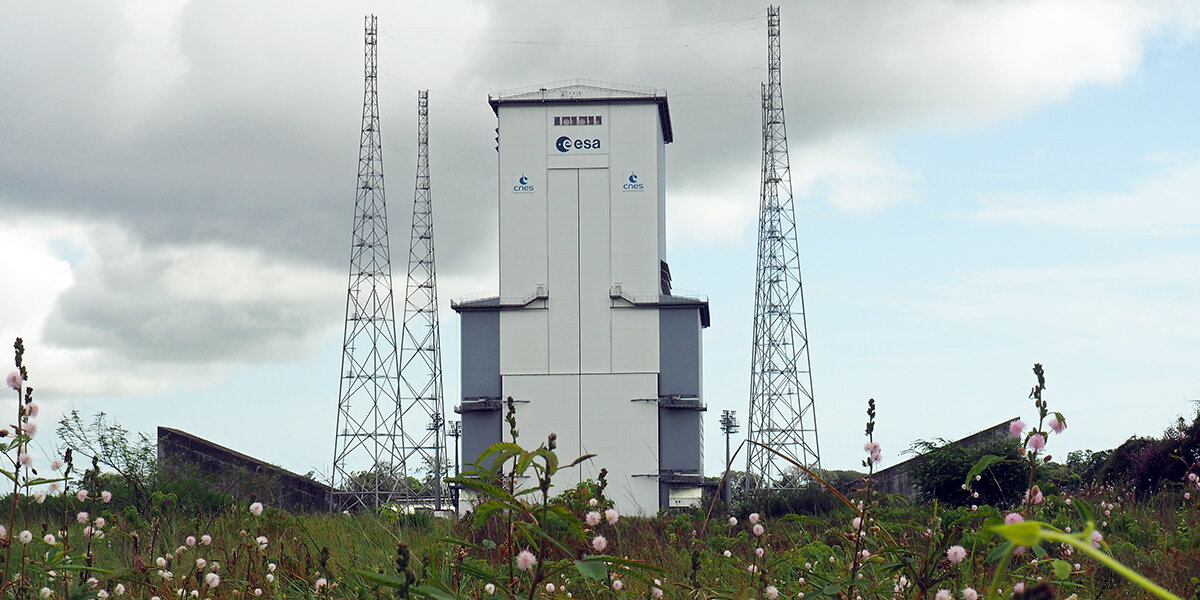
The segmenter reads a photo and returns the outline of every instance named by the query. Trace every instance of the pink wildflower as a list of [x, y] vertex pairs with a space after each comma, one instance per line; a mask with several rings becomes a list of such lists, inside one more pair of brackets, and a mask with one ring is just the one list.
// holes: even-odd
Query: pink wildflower
[[1036, 451], [1040, 451], [1045, 446], [1046, 442], [1044, 437], [1040, 433], [1036, 433], [1031, 436], [1028, 442], [1030, 448]]
[[738, 522], [737, 518], [735, 517], [730, 517], [727, 523], [731, 526], [736, 526]]
[[1014, 437], [1020, 437], [1025, 429], [1026, 425], [1021, 419], [1017, 419], [1009, 424], [1009, 430], [1010, 434]]
[[585, 520], [588, 525], [592, 527], [596, 527], [600, 522], [601, 518], [601, 514], [596, 511], [589, 511], [585, 516]]
[[1024, 582], [1019, 582], [1014, 585], [1013, 589], [1013, 593], [1017, 595], [1023, 593], [1025, 586]]
[[19, 372], [13, 370], [6, 378], [7, 385], [14, 390], [20, 391], [24, 382]]
[[31, 542], [33, 538], [33, 534], [27, 530], [22, 530], [18, 536], [18, 540], [23, 544], [27, 544]]
[[21, 452], [18, 456], [18, 460], [21, 465], [28, 466], [32, 463], [32, 457], [27, 453]]
[[652, 587], [652, 594], [655, 599], [661, 599], [663, 596], [663, 591], [660, 587], [654, 586], [656, 587]]
[[489, 583], [484, 586], [484, 589], [485, 593], [489, 595], [494, 594], [495, 590], [495, 585], [491, 583]]
[[1098, 548], [1100, 547], [1100, 543], [1103, 539], [1103, 535], [1097, 530], [1093, 530], [1091, 537], [1092, 542], [1094, 547]]
[[219, 574], [211, 572], [205, 575], [205, 583], [211, 588], [215, 588], [219, 586], [221, 580]]
[[779, 592], [778, 588], [775, 586], [767, 586], [765, 589], [765, 594], [768, 600], [775, 600], [778, 598]]
[[618, 511], [614, 508], [609, 508], [604, 513], [605, 518], [609, 525], [615, 525], [619, 519], [619, 515]]
[[621, 591], [624, 585], [622, 579], [615, 579], [612, 583], [612, 588], [616, 591]]
[[960, 563], [965, 559], [967, 552], [963, 546], [959, 545], [954, 545], [947, 549], [946, 554], [948, 560], [952, 563], [956, 564]]
[[552, 593], [555, 591], [556, 587], [553, 583], [547, 583], [544, 588], [547, 593]]
[[323, 577], [316, 579], [314, 586], [315, 590], [319, 591], [327, 585], [327, 580]]
[[263, 505], [259, 502], [255, 502], [249, 505], [249, 510], [253, 516], [261, 516], [264, 509]]
[[62, 469], [63, 463], [60, 459], [54, 459], [51, 463], [51, 467], [52, 471], [58, 471]]
[[592, 545], [594, 549], [598, 552], [604, 552], [607, 547], [607, 541], [605, 537], [597, 535], [592, 541]]
[[759, 522], [760, 518], [760, 514], [756, 512], [752, 513], [748, 516], [748, 519], [751, 524], [755, 524]]
[[188, 535], [185, 540], [185, 544], [190, 547], [191, 547], [195, 546], [197, 541], [195, 537]]
[[201, 536], [200, 540], [201, 544], [206, 545], [211, 545], [212, 539], [210, 535], [205, 534]]
[[32, 437], [37, 433], [38, 427], [36, 423], [26, 423], [23, 428], [26, 435]]
[[1019, 513], [1009, 513], [1005, 518], [1005, 524], [1011, 524], [1020, 523], [1024, 521], [1023, 516]]
[[765, 549], [761, 547], [759, 547], [755, 549], [755, 554], [757, 558], [761, 558], [763, 557], [765, 553]]
[[106, 490], [101, 492], [101, 498], [103, 503], [109, 503], [112, 499], [112, 493]]
[[86, 500], [88, 496], [88, 490], [84, 489], [78, 490], [76, 495], [78, 500], [82, 502]]
[[962, 590], [962, 593], [964, 600], [978, 600], [978, 592], [974, 588], [968, 587]]
[[940, 589], [935, 596], [935, 600], [952, 600], [952, 596], [951, 592], [947, 589]]
[[90, 519], [89, 513], [85, 512], [79, 512], [76, 517], [77, 522], [81, 524], [87, 524]]
[[537, 561], [536, 557], [528, 550], [522, 550], [517, 557], [517, 565], [518, 569], [527, 571], [532, 569], [533, 566], [536, 565]]
[[26, 407], [26, 412], [30, 417], [34, 417], [38, 416], [40, 409], [38, 403], [29, 403]]
[[1057, 413], [1050, 416], [1047, 425], [1056, 433], [1061, 434], [1066, 428], [1065, 418], [1060, 420]]
[[755, 536], [761, 536], [764, 532], [764, 528], [762, 524], [755, 524], [752, 530]]

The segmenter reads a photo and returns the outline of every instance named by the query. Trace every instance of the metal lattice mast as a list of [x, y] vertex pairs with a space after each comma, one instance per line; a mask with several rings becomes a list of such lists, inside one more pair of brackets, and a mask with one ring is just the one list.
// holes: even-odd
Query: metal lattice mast
[[403, 479], [397, 468], [402, 465], [396, 442], [399, 400], [399, 359], [393, 298], [377, 93], [377, 18], [373, 15], [365, 18], [365, 80], [356, 199], [350, 263], [340, 387], [333, 463], [334, 509], [349, 508], [356, 505], [377, 506], [393, 498]]
[[[779, 8], [768, 7], [768, 82], [762, 85], [762, 166], [754, 330], [751, 371], [751, 389], [748, 437], [788, 456], [809, 469], [820, 469], [820, 461], [801, 277], [780, 77]], [[747, 486], [793, 488], [806, 478], [789, 463], [761, 447], [752, 444], [748, 446]]]
[[443, 395], [432, 211], [428, 157], [428, 91], [421, 90], [418, 99], [418, 151], [410, 249], [401, 343], [401, 379], [403, 383], [401, 404], [402, 458], [406, 476], [415, 476], [420, 473], [420, 486], [407, 491], [411, 499], [430, 499], [440, 510], [443, 497], [442, 479], [445, 475], [446, 453], [443, 408]]

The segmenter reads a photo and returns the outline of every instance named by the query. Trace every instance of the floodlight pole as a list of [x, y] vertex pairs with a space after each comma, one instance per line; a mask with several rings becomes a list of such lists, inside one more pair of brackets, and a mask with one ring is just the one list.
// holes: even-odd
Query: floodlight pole
[[[449, 422], [449, 429], [446, 436], [454, 438], [455, 457], [454, 470], [454, 474], [457, 479], [460, 473], [459, 440], [462, 434], [461, 421], [455, 420]], [[454, 506], [456, 512], [459, 502], [459, 488], [456, 483], [452, 488]]]
[[720, 419], [721, 430], [725, 434], [726, 442], [726, 455], [725, 468], [723, 472], [722, 489], [722, 499], [727, 505], [731, 500], [731, 493], [728, 479], [729, 477], [729, 468], [731, 463], [730, 448], [730, 441], [731, 435], [738, 432], [739, 425], [736, 418], [736, 411], [727, 410], [723, 410]]

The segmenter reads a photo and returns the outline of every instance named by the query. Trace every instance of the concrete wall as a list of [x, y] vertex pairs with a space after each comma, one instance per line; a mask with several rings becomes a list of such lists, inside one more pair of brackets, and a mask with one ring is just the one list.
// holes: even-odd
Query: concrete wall
[[184, 475], [196, 475], [209, 482], [210, 489], [231, 495], [240, 502], [249, 502], [252, 496], [264, 504], [296, 512], [321, 512], [329, 510], [331, 490], [329, 486], [179, 430], [165, 427], [157, 427], [158, 458], [160, 467], [167, 472], [177, 472]]
[[[875, 489], [881, 493], [902, 495], [911, 498], [916, 498], [920, 491], [910, 475], [911, 469], [921, 464], [925, 459], [925, 455], [920, 455], [908, 460], [876, 472], [872, 478], [872, 483]], [[955, 441], [953, 443], [964, 448], [969, 448], [979, 443], [1008, 435], [1008, 424], [1020, 417], [1015, 417], [1003, 422]]]

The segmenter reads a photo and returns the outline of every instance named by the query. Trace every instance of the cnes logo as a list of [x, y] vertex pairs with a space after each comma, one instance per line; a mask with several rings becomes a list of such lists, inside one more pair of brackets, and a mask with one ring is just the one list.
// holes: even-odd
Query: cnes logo
[[639, 182], [639, 176], [635, 173], [631, 172], [627, 178], [626, 182], [622, 186], [623, 191], [642, 191], [644, 188], [644, 184]]
[[535, 191], [535, 188], [530, 178], [525, 174], [523, 173], [516, 177], [514, 186], [513, 187], [513, 192], [520, 193], [531, 193]]
[[572, 150], [597, 150], [601, 149], [601, 141], [598, 139], [574, 139], [568, 136], [560, 136], [555, 143], [555, 147], [559, 152], [566, 153]]

